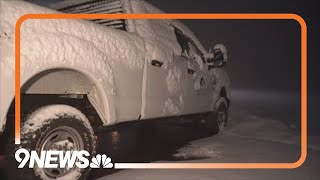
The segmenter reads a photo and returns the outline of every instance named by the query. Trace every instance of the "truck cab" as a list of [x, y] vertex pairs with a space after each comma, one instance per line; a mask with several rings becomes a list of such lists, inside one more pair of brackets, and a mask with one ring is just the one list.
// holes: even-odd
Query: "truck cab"
[[[188, 27], [176, 20], [148, 20], [139, 20], [131, 19], [121, 20], [99, 19], [91, 21], [99, 24], [139, 35], [143, 38], [147, 52], [143, 72], [143, 76], [141, 102], [136, 102], [132, 103], [132, 107], [127, 108], [131, 110], [139, 104], [141, 111], [135, 115], [141, 119], [150, 119], [168, 116], [172, 116], [192, 114], [211, 111], [213, 107], [212, 101], [216, 101], [219, 96], [214, 96], [213, 89], [218, 88], [224, 88], [226, 92], [229, 87], [228, 80], [218, 81], [218, 86], [214, 85], [216, 78], [214, 74], [219, 74], [223, 67], [218, 68], [212, 68], [212, 62], [210, 62], [210, 53], [207, 52], [200, 42]], [[123, 13], [146, 14], [154, 13], [161, 14], [164, 12], [150, 4], [143, 1], [135, 0], [131, 1], [127, 0], [116, 0], [112, 1], [102, 1], [93, 3], [87, 2], [66, 6], [53, 6], [59, 11], [66, 13]], [[138, 86], [133, 89], [139, 89], [141, 84], [130, 84], [130, 91], [134, 86]], [[133, 116], [128, 119], [135, 119]], [[230, 97], [225, 98], [230, 99]]]

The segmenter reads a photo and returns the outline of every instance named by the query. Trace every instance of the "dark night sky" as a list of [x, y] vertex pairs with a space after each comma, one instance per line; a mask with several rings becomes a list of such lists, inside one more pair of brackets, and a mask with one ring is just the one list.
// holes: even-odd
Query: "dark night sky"
[[[229, 49], [230, 57], [229, 69], [232, 79], [233, 87], [240, 88], [259, 89], [275, 91], [299, 91], [300, 87], [300, 32], [298, 23], [293, 21], [220, 21], [190, 21], [184, 21], [198, 36], [205, 45], [208, 40], [215, 42], [224, 42]], [[167, 12], [174, 13], [295, 13], [300, 15], [306, 20], [308, 28], [308, 70], [309, 90], [315, 92], [320, 90], [317, 70], [320, 66], [319, 59], [319, 50], [320, 14], [317, 10], [317, 1], [285, 0], [270, 0], [266, 1], [256, 0], [201, 0], [196, 2], [193, 0], [183, 0], [183, 3], [176, 3], [179, 1], [161, 0], [150, 0], [148, 1]]]
[[[216, 43], [224, 43], [229, 50], [230, 63], [228, 67], [232, 80], [232, 86], [236, 88], [247, 89], [258, 89], [266, 91], [289, 91], [300, 92], [300, 30], [297, 22], [288, 20], [265, 20], [261, 21], [241, 20], [185, 20], [184, 23], [191, 29], [192, 29], [205, 46]], [[319, 49], [320, 14], [317, 10], [317, 1], [287, 0], [269, 0], [267, 1], [259, 0], [176, 0], [149, 0], [150, 3], [169, 13], [295, 13], [300, 15], [306, 20], [308, 28], [308, 86], [310, 91], [315, 92], [320, 92], [320, 84], [317, 78], [317, 70], [320, 66], [319, 57]], [[41, 3], [47, 2], [43, 0]]]

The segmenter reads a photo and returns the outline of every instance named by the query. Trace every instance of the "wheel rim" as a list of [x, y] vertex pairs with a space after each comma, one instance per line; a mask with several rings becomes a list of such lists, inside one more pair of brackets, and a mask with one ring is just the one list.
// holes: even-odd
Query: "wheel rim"
[[[83, 146], [83, 141], [81, 136], [74, 128], [66, 126], [62, 126], [54, 129], [50, 131], [42, 141], [40, 144], [40, 151], [64, 151], [62, 152], [71, 151], [78, 151], [83, 149], [84, 145]], [[52, 178], [56, 178], [61, 177], [66, 175], [74, 169], [75, 167], [70, 168], [66, 167], [64, 168], [44, 168], [42, 169], [46, 175]], [[56, 157], [58, 157], [57, 162], [54, 162], [59, 164], [59, 156]]]
[[221, 130], [221, 129], [225, 128], [227, 119], [227, 115], [226, 108], [223, 106], [222, 106], [219, 108], [217, 121], [219, 129]]

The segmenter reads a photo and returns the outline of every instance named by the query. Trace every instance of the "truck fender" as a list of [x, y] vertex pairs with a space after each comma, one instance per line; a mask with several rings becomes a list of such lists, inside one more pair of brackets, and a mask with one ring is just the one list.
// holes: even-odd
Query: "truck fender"
[[[112, 69], [105, 59], [109, 56], [88, 41], [69, 35], [63, 35], [52, 33], [47, 34], [41, 33], [36, 36], [28, 37], [28, 40], [21, 40], [21, 56], [20, 60], [21, 68], [21, 92], [25, 91], [26, 92], [31, 93], [36, 90], [29, 87], [36, 87], [30, 83], [36, 83], [40, 81], [32, 82], [34, 77], [41, 75], [44, 72], [61, 69], [64, 70], [69, 70], [80, 73], [88, 79], [92, 85], [88, 92], [88, 98], [97, 112], [104, 125], [114, 124], [116, 119], [113, 99], [115, 92]], [[14, 87], [11, 87], [12, 97], [11, 102], [14, 97]], [[76, 94], [80, 92], [77, 92], [70, 89], [69, 94]], [[57, 93], [60, 93], [61, 88], [57, 88]], [[13, 74], [11, 81], [15, 82]], [[51, 81], [47, 81], [47, 85], [50, 85]], [[41, 81], [41, 76], [37, 79]], [[45, 94], [47, 89], [43, 89]], [[35, 51], [39, 51], [39, 53], [34, 53]], [[42, 87], [47, 86], [44, 83]], [[54, 92], [50, 92], [49, 94], [56, 93]], [[56, 84], [63, 87], [63, 83], [62, 85]]]

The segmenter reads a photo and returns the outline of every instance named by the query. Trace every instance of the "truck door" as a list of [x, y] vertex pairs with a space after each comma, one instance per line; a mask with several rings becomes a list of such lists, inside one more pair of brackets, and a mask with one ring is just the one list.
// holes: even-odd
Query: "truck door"
[[192, 114], [194, 113], [205, 112], [209, 111], [213, 93], [210, 86], [213, 82], [213, 79], [209, 76], [206, 64], [202, 55], [191, 40], [189, 43], [190, 48], [188, 54], [189, 57], [187, 67], [187, 82], [186, 91], [187, 95], [186, 100], [185, 111]]
[[186, 74], [187, 83], [186, 84], [184, 110], [184, 114], [192, 114], [196, 113], [209, 111], [210, 107], [210, 103], [212, 98], [212, 94], [210, 84], [213, 84], [213, 79], [209, 76], [208, 72], [208, 68], [205, 62], [203, 55], [199, 49], [192, 40], [192, 39], [187, 36], [179, 29], [175, 27], [175, 33], [182, 50], [182, 54], [185, 58], [187, 63]]
[[[168, 44], [172, 43], [172, 39], [175, 38], [174, 30], [167, 21], [160, 21], [150, 20], [149, 23], [157, 23], [155, 27], [166, 29], [158, 32], [154, 30], [153, 36], [160, 36], [162, 38], [157, 37], [158, 41], [148, 41], [148, 52], [152, 52], [152, 54], [145, 62], [143, 83], [145, 88], [142, 93], [142, 107], [141, 114], [143, 119], [174, 116], [181, 115], [184, 109], [185, 96], [186, 92], [186, 80], [187, 60], [181, 56], [174, 53]], [[155, 38], [151, 37], [148, 39]], [[161, 34], [163, 32], [166, 34]]]
[[179, 58], [180, 57], [174, 57], [172, 63], [169, 61], [159, 60], [153, 59], [147, 60], [146, 67], [145, 71], [147, 71], [146, 84], [146, 90], [143, 102], [143, 107], [142, 118], [152, 118], [174, 116], [179, 115], [183, 112], [184, 106], [184, 101], [186, 82], [186, 76], [184, 72], [187, 68], [186, 61]]

